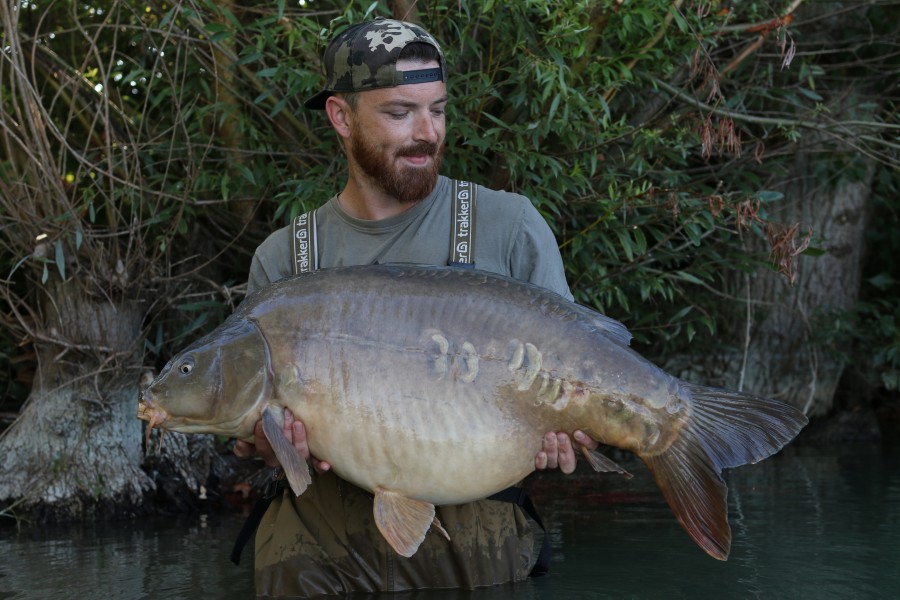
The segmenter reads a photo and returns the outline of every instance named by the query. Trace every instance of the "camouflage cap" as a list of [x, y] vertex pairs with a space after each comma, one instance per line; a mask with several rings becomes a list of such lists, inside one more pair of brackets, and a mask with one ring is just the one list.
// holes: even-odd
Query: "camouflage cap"
[[[437, 41], [421, 27], [411, 23], [379, 17], [372, 21], [352, 25], [334, 37], [326, 49], [323, 59], [326, 77], [326, 85], [324, 89], [307, 100], [303, 105], [309, 109], [324, 109], [327, 98], [335, 93], [357, 92], [400, 85], [438, 81], [447, 81], [447, 71], [445, 59]], [[436, 49], [440, 58], [440, 68], [398, 71], [396, 65], [400, 53], [409, 44], [416, 42], [429, 44]]]

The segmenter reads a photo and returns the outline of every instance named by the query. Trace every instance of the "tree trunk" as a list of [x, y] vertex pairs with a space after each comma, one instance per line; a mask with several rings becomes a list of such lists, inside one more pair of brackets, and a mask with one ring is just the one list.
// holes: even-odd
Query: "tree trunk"
[[[825, 250], [822, 256], [797, 256], [797, 278], [792, 287], [783, 273], [763, 272], [745, 280], [743, 293], [751, 308], [735, 319], [735, 328], [728, 333], [739, 350], [723, 357], [726, 366], [725, 385], [782, 399], [800, 408], [810, 416], [821, 416], [831, 412], [835, 391], [844, 368], [843, 360], [823, 344], [822, 328], [828, 326], [834, 315], [853, 308], [859, 295], [867, 209], [875, 168], [872, 160], [857, 158], [862, 168], [855, 179], [828, 169], [824, 161], [838, 162], [835, 157], [821, 158], [821, 154], [800, 152], [796, 157], [791, 180], [782, 188], [785, 198], [783, 213], [775, 217], [787, 226], [800, 225], [798, 235], [803, 236], [808, 228], [813, 229], [812, 246]], [[830, 177], [825, 181], [823, 171]]]
[[[35, 514], [63, 521], [97, 514], [130, 513], [144, 505], [146, 494], [156, 492], [156, 482], [142, 470], [143, 452], [142, 426], [136, 417], [140, 367], [141, 311], [137, 302], [116, 302], [90, 297], [76, 278], [63, 282], [52, 277], [45, 287], [44, 324], [35, 342], [39, 356], [37, 376], [28, 400], [18, 419], [0, 438], [0, 499], [8, 515]], [[171, 444], [164, 458], [187, 487], [197, 491], [209, 472], [211, 440], [199, 441], [190, 454], [183, 439]]]

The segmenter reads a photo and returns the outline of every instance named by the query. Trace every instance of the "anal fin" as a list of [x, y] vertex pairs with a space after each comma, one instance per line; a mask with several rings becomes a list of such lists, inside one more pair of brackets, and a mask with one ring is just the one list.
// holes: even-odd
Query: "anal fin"
[[262, 412], [262, 425], [263, 431], [282, 467], [292, 490], [298, 496], [302, 494], [311, 483], [311, 477], [307, 463], [304, 459], [285, 436], [282, 429], [283, 417], [281, 410], [267, 405]]
[[581, 453], [594, 470], [596, 472], [613, 472], [621, 474], [629, 480], [633, 476], [616, 463], [598, 451], [593, 450], [582, 444], [578, 444]]
[[434, 505], [423, 501], [408, 498], [397, 493], [377, 487], [374, 493], [374, 518], [377, 526], [386, 540], [397, 553], [405, 557], [411, 557], [422, 543], [429, 528], [436, 523], [440, 531], [449, 539], [449, 536], [436, 518]]
[[437, 517], [435, 517], [432, 522], [432, 527], [439, 531], [443, 536], [446, 540], [450, 541], [450, 536]]

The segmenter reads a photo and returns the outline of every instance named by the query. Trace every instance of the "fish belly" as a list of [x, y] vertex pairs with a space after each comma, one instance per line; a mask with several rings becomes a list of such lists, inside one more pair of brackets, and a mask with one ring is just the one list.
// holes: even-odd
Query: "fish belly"
[[299, 369], [308, 375], [301, 389], [285, 393], [286, 403], [305, 424], [313, 455], [330, 463], [337, 474], [366, 490], [382, 488], [435, 504], [456, 504], [482, 498], [518, 482], [534, 469], [534, 456], [541, 447], [541, 424], [513, 405], [518, 399], [504, 396], [502, 372], [482, 360], [476, 375], [471, 377], [474, 364], [447, 354], [447, 365], [426, 348], [399, 348], [359, 341], [333, 339], [317, 344], [305, 344], [305, 357]]

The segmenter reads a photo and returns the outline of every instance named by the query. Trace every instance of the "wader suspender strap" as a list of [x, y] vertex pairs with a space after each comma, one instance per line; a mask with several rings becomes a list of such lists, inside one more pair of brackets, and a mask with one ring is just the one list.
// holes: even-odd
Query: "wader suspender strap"
[[451, 223], [452, 230], [449, 266], [475, 268], [475, 225], [477, 193], [476, 185], [470, 182], [453, 180], [453, 189]]
[[295, 217], [293, 221], [292, 228], [293, 271], [294, 275], [318, 270], [318, 249], [317, 232], [316, 209]]
[[[475, 222], [477, 193], [475, 183], [454, 180], [451, 210], [450, 266], [475, 268]], [[318, 249], [316, 225], [316, 210], [295, 217], [292, 226], [293, 271], [295, 275], [318, 270]], [[254, 534], [271, 502], [285, 488], [285, 478], [279, 468], [264, 488], [262, 496], [256, 503], [238, 535], [230, 557], [238, 565], [243, 548]], [[549, 571], [551, 556], [550, 538], [535, 507], [522, 487], [510, 487], [489, 497], [488, 499], [516, 504], [544, 530], [542, 546], [536, 562], [529, 575], [535, 577], [546, 575]]]
[[[452, 230], [449, 265], [473, 268], [475, 263], [475, 242], [477, 189], [474, 183], [464, 181], [454, 180], [451, 207], [451, 226]], [[299, 274], [318, 270], [318, 254], [316, 210], [297, 216], [292, 223], [293, 274]]]

